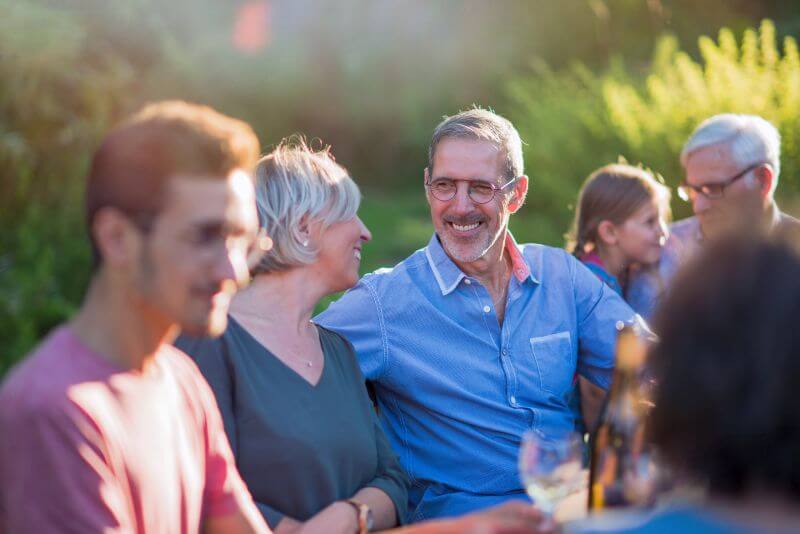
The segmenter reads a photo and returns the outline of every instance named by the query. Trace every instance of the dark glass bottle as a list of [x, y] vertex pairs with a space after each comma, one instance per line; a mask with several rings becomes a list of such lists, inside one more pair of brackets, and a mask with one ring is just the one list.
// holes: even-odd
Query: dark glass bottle
[[615, 368], [610, 392], [591, 441], [588, 507], [590, 512], [611, 508], [646, 504], [652, 493], [649, 488], [653, 481], [649, 471], [651, 466], [650, 451], [645, 434], [647, 415], [652, 405], [647, 397], [643, 376], [646, 356], [646, 343], [637, 327], [625, 326], [618, 335]]

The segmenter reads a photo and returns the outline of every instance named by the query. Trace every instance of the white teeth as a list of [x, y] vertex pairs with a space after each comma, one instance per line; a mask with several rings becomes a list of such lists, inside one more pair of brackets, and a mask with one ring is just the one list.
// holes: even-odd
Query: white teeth
[[465, 232], [473, 229], [478, 227], [480, 223], [476, 223], [469, 225], [463, 226], [453, 223], [452, 222], [452, 226], [457, 230], [461, 232]]
[[361, 258], [361, 252], [358, 250], [354, 250], [354, 255], [356, 259], [360, 260]]

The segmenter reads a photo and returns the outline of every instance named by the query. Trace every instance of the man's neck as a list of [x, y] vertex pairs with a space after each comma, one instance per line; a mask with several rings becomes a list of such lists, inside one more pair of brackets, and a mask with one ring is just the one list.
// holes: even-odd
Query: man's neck
[[507, 229], [499, 236], [497, 240], [482, 257], [473, 262], [459, 262], [453, 259], [454, 263], [468, 276], [475, 277], [486, 289], [492, 298], [498, 321], [502, 326], [504, 317], [507, 294], [512, 268], [510, 255], [506, 248]]
[[507, 231], [504, 231], [484, 255], [472, 262], [462, 262], [455, 259], [451, 258], [461, 271], [468, 276], [476, 278], [485, 285], [489, 284], [496, 285], [502, 282], [508, 282], [511, 269], [509, 268], [510, 258], [505, 246]]
[[168, 323], [161, 318], [148, 317], [133, 300], [129, 290], [114, 286], [107, 277], [100, 273], [92, 281], [81, 308], [69, 324], [72, 331], [84, 344], [99, 356], [126, 370], [146, 371], [161, 346], [174, 340], [178, 333], [177, 325]]

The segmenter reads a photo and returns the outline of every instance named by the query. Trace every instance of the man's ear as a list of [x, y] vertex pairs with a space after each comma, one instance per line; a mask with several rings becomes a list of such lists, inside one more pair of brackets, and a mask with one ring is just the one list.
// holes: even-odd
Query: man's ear
[[775, 178], [774, 171], [768, 163], [757, 168], [754, 173], [756, 178], [760, 195], [762, 199], [766, 199], [772, 189], [772, 186]]
[[92, 221], [91, 228], [92, 235], [102, 259], [102, 264], [117, 267], [125, 267], [138, 255], [138, 251], [142, 245], [141, 233], [124, 213], [114, 207], [104, 207], [97, 211]]
[[511, 213], [515, 213], [523, 206], [528, 190], [529, 180], [527, 176], [523, 175], [519, 177], [513, 187], [512, 192], [512, 196], [509, 202], [509, 210]]
[[427, 186], [428, 183], [430, 179], [430, 172], [428, 167], [424, 167], [423, 177], [424, 181], [423, 182], [423, 186], [425, 190], [426, 199], [429, 204], [430, 204], [431, 200], [430, 199], [430, 192]]
[[617, 229], [615, 225], [611, 221], [603, 220], [598, 226], [597, 231], [597, 235], [600, 241], [608, 245], [616, 245], [618, 240]]

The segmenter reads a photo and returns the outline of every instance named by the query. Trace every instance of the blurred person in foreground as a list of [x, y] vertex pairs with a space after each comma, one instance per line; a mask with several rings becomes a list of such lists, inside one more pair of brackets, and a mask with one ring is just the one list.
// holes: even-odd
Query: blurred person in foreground
[[199, 335], [218, 335], [225, 329], [227, 305], [237, 286], [248, 281], [248, 260], [258, 253], [255, 196], [250, 171], [259, 153], [259, 142], [249, 126], [205, 107], [175, 101], [151, 104], [110, 131], [93, 157], [86, 187], [86, 216], [95, 269], [82, 305], [73, 319], [53, 331], [7, 376], [0, 390], [0, 531], [9, 533], [90, 532], [187, 533], [202, 532], [268, 532], [237, 471], [211, 390], [191, 360], [169, 344], [181, 329]]
[[721, 114], [710, 118], [700, 124], [684, 146], [679, 157], [686, 174], [678, 189], [680, 198], [691, 203], [694, 216], [671, 224], [668, 238], [656, 269], [643, 271], [632, 277], [626, 295], [631, 306], [645, 318], [651, 317], [658, 303], [678, 269], [709, 240], [723, 233], [727, 227], [745, 221], [780, 236], [800, 237], [800, 221], [780, 211], [774, 199], [780, 171], [780, 136], [776, 128], [763, 118], [753, 115]]
[[800, 260], [796, 245], [758, 239], [744, 231], [709, 244], [677, 277], [655, 320], [661, 339], [649, 356], [658, 381], [652, 418], [652, 437], [677, 480], [704, 491], [705, 499], [674, 503], [645, 519], [630, 517], [620, 520], [592, 519], [575, 531], [718, 533], [749, 532], [800, 532], [800, 463], [796, 460], [800, 445], [800, 404], [796, 388], [800, 373], [800, 329], [796, 328], [800, 309]]
[[[261, 224], [273, 239], [274, 247], [252, 270], [253, 282], [232, 299], [226, 331], [217, 339], [181, 336], [175, 344], [193, 357], [215, 392], [238, 468], [265, 519], [276, 533], [292, 532], [351, 533], [386, 529], [405, 522], [408, 480], [384, 434], [369, 399], [352, 345], [343, 336], [316, 324], [310, 318], [320, 298], [351, 287], [358, 281], [361, 251], [372, 236], [357, 215], [361, 194], [346, 170], [335, 162], [328, 149], [313, 151], [300, 140], [285, 141], [259, 162], [256, 171], [256, 197]], [[497, 509], [484, 516], [463, 518], [447, 523], [420, 524], [408, 529], [410, 533], [485, 531], [527, 531], [538, 525], [539, 513], [521, 505]]]
[[531, 429], [550, 437], [574, 431], [577, 415], [570, 402], [576, 372], [597, 390], [582, 397], [585, 419], [598, 412], [613, 372], [616, 322], [631, 320], [634, 313], [621, 297], [566, 251], [537, 244], [517, 245], [508, 229], [510, 217], [522, 207], [528, 190], [528, 178], [524, 175], [520, 135], [509, 121], [488, 110], [473, 109], [445, 119], [434, 131], [424, 174], [424, 187], [435, 231], [427, 245], [393, 268], [370, 273], [316, 319], [318, 323], [342, 334], [354, 345], [363, 374], [374, 384], [383, 428], [413, 483], [409, 494], [413, 521], [461, 514], [513, 499], [527, 499], [516, 466], [522, 434]]

